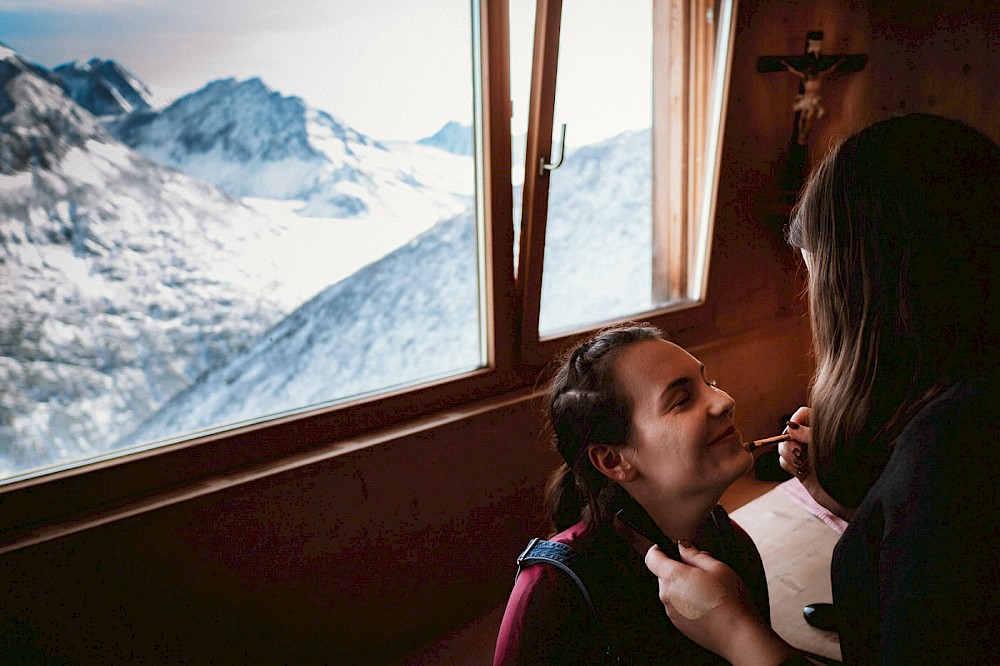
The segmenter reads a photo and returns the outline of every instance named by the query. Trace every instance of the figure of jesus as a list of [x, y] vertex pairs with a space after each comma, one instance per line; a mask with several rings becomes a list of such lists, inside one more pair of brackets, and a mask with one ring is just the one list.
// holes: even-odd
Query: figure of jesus
[[797, 141], [799, 145], [806, 145], [810, 126], [812, 121], [823, 117], [825, 110], [821, 104], [820, 92], [822, 80], [837, 69], [846, 59], [842, 57], [823, 67], [823, 62], [820, 57], [821, 39], [816, 39], [811, 36], [807, 41], [807, 57], [800, 60], [801, 66], [797, 68], [792, 66], [786, 59], [778, 60], [789, 72], [799, 77], [802, 81], [801, 91], [797, 96], [793, 109], [799, 113]]

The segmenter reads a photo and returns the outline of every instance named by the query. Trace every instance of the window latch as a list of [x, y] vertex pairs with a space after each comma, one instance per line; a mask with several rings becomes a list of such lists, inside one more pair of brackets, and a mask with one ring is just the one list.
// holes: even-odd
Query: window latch
[[565, 155], [565, 142], [567, 125], [562, 123], [561, 128], [560, 151], [558, 161], [554, 163], [546, 163], [546, 158], [542, 156], [539, 160], [538, 176], [540, 177], [544, 176], [546, 171], [552, 171], [558, 168], [562, 165]]

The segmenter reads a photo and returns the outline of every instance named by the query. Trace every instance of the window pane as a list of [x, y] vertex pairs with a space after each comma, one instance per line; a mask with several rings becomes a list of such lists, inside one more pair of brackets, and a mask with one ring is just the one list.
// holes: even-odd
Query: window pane
[[563, 166], [551, 172], [539, 330], [541, 335], [600, 322], [651, 309], [652, 245], [651, 157], [652, 77], [652, 0], [632, 0], [626, 3], [610, 3], [597, 0], [578, 0], [563, 4], [554, 117], [553, 161], [558, 160], [561, 123], [568, 125]]
[[0, 59], [0, 298], [6, 313], [0, 323], [0, 478], [81, 461], [484, 366], [474, 123], [476, 119], [475, 2], [451, 0], [415, 3], [287, 2], [151, 0], [128, 8], [123, 2], [79, 11], [4, 10], [0, 14], [5, 30]]

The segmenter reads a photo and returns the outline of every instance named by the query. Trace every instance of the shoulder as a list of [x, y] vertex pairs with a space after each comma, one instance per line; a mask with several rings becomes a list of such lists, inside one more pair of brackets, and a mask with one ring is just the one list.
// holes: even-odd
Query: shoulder
[[[590, 612], [574, 581], [552, 564], [540, 562], [522, 568], [515, 581], [501, 623], [495, 654], [495, 664], [537, 663], [571, 663], [578, 650], [586, 649], [586, 635], [576, 630], [588, 623]], [[574, 533], [557, 535], [549, 540], [573, 546]]]
[[850, 631], [841, 633], [846, 655], [879, 649], [886, 663], [941, 663], [949, 655], [962, 662], [960, 655], [977, 654], [993, 643], [999, 608], [989, 591], [996, 588], [1000, 559], [993, 527], [1000, 519], [995, 471], [1000, 461], [993, 438], [997, 423], [993, 394], [986, 384], [962, 379], [946, 389], [915, 416], [901, 434], [886, 468], [851, 520], [834, 553], [832, 572], [835, 603], [844, 607], [852, 617]]
[[[526, 608], [529, 601], [536, 607], [545, 605], [542, 601], [555, 595], [565, 596], [577, 586], [568, 575], [560, 575], [556, 565], [545, 562], [534, 562], [520, 567], [511, 595], [511, 603], [517, 601], [520, 606]], [[584, 530], [583, 522], [577, 524], [544, 541], [568, 546], [574, 556], [574, 564], [580, 560], [579, 540]], [[543, 541], [541, 545], [548, 545]]]
[[1000, 496], [995, 476], [1000, 464], [1000, 448], [993, 442], [998, 424], [993, 392], [985, 382], [962, 380], [951, 385], [921, 410], [902, 431], [885, 468], [856, 512], [842, 541], [880, 542], [884, 552], [897, 542], [901, 552], [910, 552], [918, 546], [926, 550], [981, 540], [984, 526], [1000, 519]]
[[997, 424], [996, 399], [993, 383], [983, 380], [963, 379], [950, 385], [919, 411], [901, 435], [901, 440], [917, 439], [928, 434], [957, 434], [974, 436], [978, 433], [989, 433], [989, 428]]
[[919, 411], [901, 432], [880, 483], [894, 485], [923, 486], [927, 488], [951, 489], [956, 485], [966, 489], [980, 485], [994, 487], [992, 477], [982, 473], [1000, 462], [1000, 448], [993, 444], [993, 433], [997, 430], [996, 395], [989, 383], [970, 380], [960, 380], [947, 388]]

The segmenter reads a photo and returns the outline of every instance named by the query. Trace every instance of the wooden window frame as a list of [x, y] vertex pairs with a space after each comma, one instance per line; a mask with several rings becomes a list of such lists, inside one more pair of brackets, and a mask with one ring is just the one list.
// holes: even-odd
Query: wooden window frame
[[[544, 238], [544, 207], [538, 212], [547, 184], [529, 185], [531, 170], [527, 169], [519, 261], [521, 276], [514, 275], [511, 172], [509, 19], [508, 0], [473, 0], [481, 22], [477, 40], [481, 71], [481, 126], [477, 145], [482, 151], [480, 186], [483, 197], [480, 247], [485, 249], [482, 291], [485, 295], [486, 367], [433, 383], [336, 404], [154, 448], [114, 456], [49, 473], [18, 478], [0, 485], [0, 553], [147, 511], [245, 479], [279, 472], [293, 465], [330, 457], [377, 440], [377, 433], [404, 429], [421, 420], [454, 418], [478, 402], [496, 399], [499, 394], [532, 390], [545, 363], [583, 333], [542, 341], [537, 334]], [[527, 164], [534, 164], [550, 150], [557, 46], [559, 0], [540, 0], [535, 40], [544, 48], [536, 49], [531, 98], [540, 104], [551, 95], [547, 112], [535, 113], [537, 123], [528, 129]], [[699, 324], [705, 315], [679, 307], [646, 318], [670, 331]], [[543, 67], [538, 61], [542, 56], [554, 59]]]
[[[652, 173], [653, 240], [652, 293], [655, 301], [667, 304], [662, 307], [606, 323], [638, 318], [656, 324], [669, 333], [706, 322], [709, 315], [705, 308], [709, 251], [717, 181], [717, 163], [728, 89], [736, 0], [653, 0], [653, 140]], [[553, 112], [556, 92], [562, 0], [538, 0], [536, 8], [535, 45], [531, 80], [516, 296], [520, 304], [519, 342], [523, 362], [533, 367], [543, 364], [556, 353], [596, 329], [592, 325], [551, 336], [540, 336], [538, 328], [540, 311], [550, 173], [531, 168], [543, 161], [548, 162], [552, 149]], [[719, 44], [726, 48], [717, 55]]]

